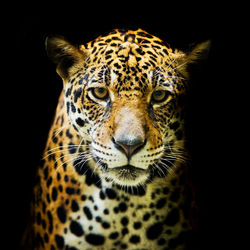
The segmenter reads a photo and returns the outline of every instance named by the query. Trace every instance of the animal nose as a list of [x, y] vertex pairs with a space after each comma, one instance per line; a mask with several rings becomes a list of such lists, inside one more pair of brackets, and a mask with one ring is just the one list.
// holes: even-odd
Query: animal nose
[[137, 153], [146, 143], [146, 139], [140, 138], [142, 137], [128, 138], [120, 138], [116, 140], [113, 136], [112, 141], [117, 149], [121, 151], [126, 154], [127, 158], [129, 159], [131, 158], [133, 154]]

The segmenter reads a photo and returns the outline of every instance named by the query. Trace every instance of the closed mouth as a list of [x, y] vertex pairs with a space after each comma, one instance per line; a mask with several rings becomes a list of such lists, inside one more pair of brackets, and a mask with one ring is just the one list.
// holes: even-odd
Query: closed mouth
[[145, 170], [135, 167], [131, 165], [124, 165], [126, 166], [117, 167], [109, 170], [109, 171], [114, 173], [119, 179], [135, 180], [141, 174], [146, 172]]

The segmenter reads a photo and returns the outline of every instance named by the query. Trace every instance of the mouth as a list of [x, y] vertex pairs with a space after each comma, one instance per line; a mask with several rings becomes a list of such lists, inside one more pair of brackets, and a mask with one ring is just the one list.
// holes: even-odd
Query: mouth
[[102, 167], [103, 173], [107, 179], [109, 179], [120, 185], [127, 186], [136, 186], [140, 184], [145, 183], [149, 175], [148, 171], [136, 167], [128, 164], [123, 166], [117, 167], [110, 169], [106, 167]]
[[126, 180], [135, 181], [141, 174], [145, 174], [146, 171], [139, 168], [135, 167], [131, 165], [124, 165], [126, 166], [117, 167], [110, 170], [110, 172], [113, 172], [119, 179]]

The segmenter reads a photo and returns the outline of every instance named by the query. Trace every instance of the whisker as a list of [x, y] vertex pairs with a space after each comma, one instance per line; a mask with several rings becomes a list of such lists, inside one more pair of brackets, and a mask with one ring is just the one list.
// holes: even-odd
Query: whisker
[[53, 133], [52, 138], [55, 138], [59, 133], [60, 135], [60, 132], [64, 130], [68, 125], [68, 124], [65, 125], [59, 128], [53, 130]]
[[[169, 174], [173, 176], [173, 172], [174, 174], [173, 169], [174, 168], [172, 168], [166, 164], [166, 163], [161, 160], [159, 161], [160, 163], [164, 168], [165, 169], [166, 169]], [[174, 163], [173, 166], [175, 166]], [[166, 160], [165, 158], [164, 160]]]
[[[77, 148], [79, 152], [79, 148], [81, 147], [85, 147], [87, 150], [87, 148], [91, 148], [91, 146], [89, 145], [82, 145], [78, 144], [80, 145], [65, 145], [53, 148], [45, 152], [44, 154], [46, 154], [43, 159], [44, 159], [53, 154], [55, 154], [61, 152], [69, 151], [70, 149]], [[56, 149], [60, 149], [61, 150], [59, 150], [52, 152], [52, 151]], [[63, 148], [61, 149], [59, 148]]]
[[56, 147], [53, 148], [47, 151], [47, 152], [51, 151], [55, 149], [67, 147], [71, 147], [86, 146], [90, 146], [88, 144], [86, 145], [82, 144], [82, 143], [84, 139], [84, 137], [81, 141], [81, 143], [77, 144], [67, 145], [63, 145]]
[[[72, 154], [65, 154], [60, 157], [58, 157], [56, 161], [54, 162], [56, 162], [65, 157], [72, 156]], [[83, 156], [83, 158], [86, 154], [87, 155], [91, 153], [89, 151], [85, 151], [85, 152], [78, 154], [77, 157], [79, 157]]]
[[164, 178], [165, 174], [161, 168], [155, 163], [152, 164], [153, 166], [154, 167], [162, 173], [164, 175], [161, 175], [162, 178], [163, 176]]

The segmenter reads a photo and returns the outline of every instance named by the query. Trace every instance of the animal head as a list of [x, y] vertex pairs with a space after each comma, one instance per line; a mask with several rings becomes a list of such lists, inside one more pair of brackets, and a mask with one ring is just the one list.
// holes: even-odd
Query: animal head
[[177, 160], [181, 160], [184, 147], [183, 109], [181, 100], [186, 91], [188, 77], [188, 65], [196, 61], [209, 50], [209, 42], [205, 42], [198, 45], [188, 54], [176, 49], [172, 49], [160, 39], [140, 29], [135, 31], [125, 31], [115, 30], [106, 36], [99, 37], [85, 45], [75, 46], [68, 42], [63, 37], [51, 37], [46, 40], [47, 55], [57, 64], [57, 71], [64, 83], [65, 103], [70, 123], [81, 137], [89, 141], [89, 151], [102, 170], [102, 174], [119, 185], [134, 186], [145, 183], [154, 175], [165, 177]]

